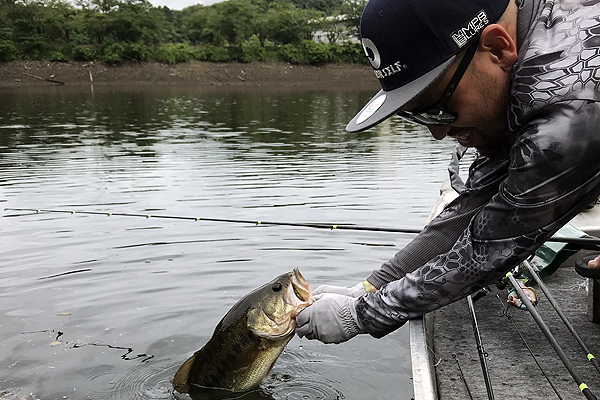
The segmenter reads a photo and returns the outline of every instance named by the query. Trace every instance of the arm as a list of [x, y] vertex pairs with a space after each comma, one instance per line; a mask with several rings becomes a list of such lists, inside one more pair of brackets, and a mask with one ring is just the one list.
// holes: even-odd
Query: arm
[[[470, 167], [469, 175], [466, 186], [460, 187], [459, 196], [445, 207], [443, 211], [427, 225], [419, 235], [392, 258], [371, 274], [367, 280], [376, 287], [381, 287], [388, 283], [402, 278], [408, 273], [412, 272], [437, 255], [448, 252], [468, 225], [473, 216], [485, 206], [498, 191], [500, 183], [506, 178], [509, 160], [508, 150], [501, 151], [494, 158], [482, 157], [477, 158]], [[458, 174], [458, 162], [457, 149], [449, 169], [453, 170], [454, 174]]]
[[[435, 256], [413, 272], [384, 286], [374, 293], [363, 296], [357, 302], [357, 317], [364, 330], [375, 337], [382, 337], [404, 324], [408, 319], [416, 317], [462, 298], [488, 284], [493, 283], [530, 254], [587, 205], [600, 191], [600, 107], [597, 103], [578, 100], [554, 104], [514, 134], [507, 177], [499, 185], [498, 193], [485, 205], [472, 213], [472, 217], [466, 227], [447, 251]], [[457, 204], [451, 203], [442, 214], [450, 213]]]

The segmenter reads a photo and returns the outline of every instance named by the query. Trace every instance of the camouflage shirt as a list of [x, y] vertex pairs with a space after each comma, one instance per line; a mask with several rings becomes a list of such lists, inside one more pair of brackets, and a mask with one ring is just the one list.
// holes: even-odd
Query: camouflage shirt
[[600, 194], [600, 30], [600, 0], [575, 1], [571, 0], [526, 1], [520, 4], [518, 19], [518, 59], [513, 68], [511, 100], [508, 109], [509, 133], [503, 145], [494, 156], [478, 156], [470, 167], [467, 181], [459, 195], [409, 244], [367, 279], [380, 290], [360, 298], [357, 304], [357, 315], [367, 332], [376, 337], [381, 337], [395, 330], [407, 321], [462, 298], [489, 284], [496, 282], [508, 271], [530, 255], [545, 241]]

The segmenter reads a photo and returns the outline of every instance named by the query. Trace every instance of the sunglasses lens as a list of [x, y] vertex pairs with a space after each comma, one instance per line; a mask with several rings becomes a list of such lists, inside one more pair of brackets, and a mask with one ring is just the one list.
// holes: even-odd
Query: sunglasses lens
[[431, 125], [446, 125], [451, 123], [456, 120], [456, 116], [444, 110], [432, 109], [416, 114], [415, 117], [423, 122], [420, 123]]
[[425, 110], [414, 114], [409, 112], [403, 111], [398, 112], [398, 115], [412, 122], [424, 125], [445, 125], [450, 124], [456, 120], [457, 116], [453, 113], [448, 110], [442, 110], [438, 108], [433, 108], [431, 109]]

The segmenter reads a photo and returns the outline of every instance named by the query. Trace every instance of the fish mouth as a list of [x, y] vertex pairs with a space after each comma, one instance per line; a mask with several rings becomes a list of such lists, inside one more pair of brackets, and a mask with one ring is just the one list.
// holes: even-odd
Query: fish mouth
[[307, 306], [311, 304], [315, 301], [311, 294], [312, 290], [310, 286], [301, 274], [298, 268], [294, 268], [292, 273], [290, 275], [290, 279], [294, 293], [298, 299], [299, 299], [303, 302], [308, 302]]

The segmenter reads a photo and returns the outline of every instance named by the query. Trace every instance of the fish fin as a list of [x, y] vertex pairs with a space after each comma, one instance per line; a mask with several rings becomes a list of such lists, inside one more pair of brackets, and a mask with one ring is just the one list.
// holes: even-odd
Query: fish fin
[[186, 393], [189, 389], [189, 384], [188, 382], [191, 369], [194, 364], [198, 352], [197, 352], [183, 363], [176, 373], [173, 379], [173, 387], [180, 393]]

